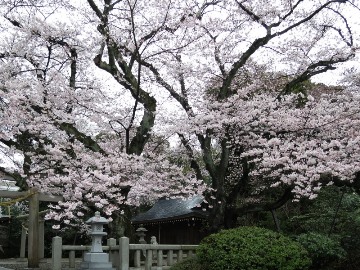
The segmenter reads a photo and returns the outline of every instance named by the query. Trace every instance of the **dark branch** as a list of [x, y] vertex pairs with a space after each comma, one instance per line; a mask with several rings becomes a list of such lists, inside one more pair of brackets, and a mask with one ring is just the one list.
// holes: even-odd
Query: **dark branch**
[[237, 208], [235, 211], [238, 216], [245, 215], [243, 214], [249, 213], [265, 211], [269, 211], [277, 209], [281, 207], [290, 200], [293, 199], [294, 196], [292, 192], [293, 187], [287, 187], [284, 191], [281, 197], [277, 200], [273, 202], [260, 204], [255, 204]]
[[283, 91], [278, 95], [289, 94], [291, 93], [293, 88], [303, 82], [318, 74], [320, 74], [328, 71], [329, 70], [335, 70], [336, 68], [334, 65], [338, 63], [345, 62], [354, 57], [354, 53], [352, 53], [347, 56], [343, 58], [338, 58], [332, 57], [332, 59], [323, 61], [319, 61], [316, 63], [312, 64], [301, 74], [286, 84]]
[[196, 160], [193, 150], [190, 145], [188, 140], [187, 140], [183, 134], [179, 134], [178, 132], [178, 135], [180, 139], [183, 146], [185, 147], [188, 158], [189, 156], [190, 161], [190, 165], [191, 167], [195, 172], [197, 179], [202, 180], [203, 180], [203, 175], [202, 177], [201, 169], [199, 164]]

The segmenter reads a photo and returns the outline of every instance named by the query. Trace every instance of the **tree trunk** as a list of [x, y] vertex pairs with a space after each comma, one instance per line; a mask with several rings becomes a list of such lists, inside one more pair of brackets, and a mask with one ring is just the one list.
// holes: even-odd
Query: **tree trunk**
[[209, 233], [215, 233], [221, 230], [221, 229], [225, 229], [224, 228], [225, 221], [224, 223], [225, 217], [225, 201], [222, 200], [221, 203], [217, 202], [214, 203], [213, 207], [210, 212], [209, 217]]

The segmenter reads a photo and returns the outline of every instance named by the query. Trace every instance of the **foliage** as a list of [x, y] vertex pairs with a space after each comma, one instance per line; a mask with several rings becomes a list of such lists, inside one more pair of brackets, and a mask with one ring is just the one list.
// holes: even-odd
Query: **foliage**
[[204, 269], [203, 265], [199, 262], [196, 256], [193, 257], [188, 259], [186, 259], [184, 260], [171, 266], [170, 270], [204, 270]]
[[[323, 256], [323, 259], [319, 258], [318, 262], [324, 264], [338, 261], [341, 258], [338, 264], [339, 269], [358, 269], [360, 264], [360, 225], [359, 218], [360, 196], [353, 189], [345, 188], [339, 188], [334, 186], [330, 186], [322, 189], [319, 193], [318, 197], [312, 201], [302, 201], [299, 203], [297, 213], [292, 213], [292, 217], [288, 221], [284, 221], [286, 232], [292, 235], [301, 235], [303, 241], [313, 241], [314, 248], [318, 245], [319, 253], [309, 253], [313, 256]], [[332, 242], [326, 247], [321, 245], [327, 241]], [[334, 257], [332, 253], [336, 253], [340, 257]], [[340, 252], [335, 252], [339, 248]]]
[[350, 235], [345, 234], [350, 233], [357, 227], [360, 226], [359, 219], [360, 196], [353, 189], [341, 188], [334, 186], [329, 186], [323, 188], [318, 194], [317, 199], [310, 201], [302, 201], [301, 204], [302, 212], [291, 217], [290, 222], [291, 230], [300, 232], [316, 232], [324, 234], [332, 233], [349, 237]]
[[297, 241], [304, 247], [305, 247], [309, 254], [312, 259], [313, 265], [312, 263], [313, 269], [325, 269], [324, 267], [332, 263], [340, 260], [345, 258], [347, 254], [345, 250], [341, 246], [339, 239], [335, 239], [320, 233], [309, 232], [302, 234], [297, 237]]
[[[28, 213], [28, 207], [25, 201], [21, 201], [6, 207], [2, 206], [1, 209], [1, 215], [9, 215], [9, 220], [2, 222], [1, 226], [3, 237], [6, 235], [6, 237], [0, 240], [5, 241], [1, 243], [3, 247], [4, 252], [0, 256], [7, 258], [11, 257], [15, 257], [19, 255], [21, 235], [23, 226], [27, 227], [26, 220], [25, 218], [20, 219], [17, 217]], [[9, 199], [2, 199], [2, 201], [11, 200]]]
[[307, 269], [311, 262], [305, 249], [299, 244], [287, 237], [278, 233], [266, 229], [255, 227], [240, 227], [235, 229], [221, 231], [220, 233], [214, 234], [207, 237], [201, 242], [197, 251], [197, 255], [200, 262], [207, 269], [217, 270], [230, 269], [234, 269], [250, 270], [257, 269], [280, 270], [294, 270]]

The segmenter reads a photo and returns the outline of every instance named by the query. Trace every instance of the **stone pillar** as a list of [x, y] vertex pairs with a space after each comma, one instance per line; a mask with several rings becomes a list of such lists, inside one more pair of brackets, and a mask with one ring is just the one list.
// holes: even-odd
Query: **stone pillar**
[[118, 259], [117, 261], [118, 255], [118, 251], [114, 250], [114, 248], [116, 245], [116, 239], [112, 238], [108, 238], [110, 239], [107, 239], [107, 246], [109, 246], [109, 260], [112, 264], [113, 266], [117, 267], [118, 265]]
[[62, 262], [61, 264], [62, 256], [62, 238], [57, 236], [52, 238], [52, 270], [61, 270], [62, 268]]
[[42, 219], [40, 219], [39, 222], [39, 228], [38, 226], [39, 231], [38, 236], [39, 234], [39, 242], [38, 249], [39, 258], [42, 259], [45, 257], [44, 254], [45, 245], [44, 236], [44, 222], [46, 222]]
[[92, 238], [92, 243], [90, 252], [85, 253], [84, 256], [83, 261], [80, 266], [80, 270], [96, 270], [94, 269], [101, 270], [115, 270], [109, 260], [109, 254], [103, 252], [102, 245], [102, 237], [108, 234], [103, 231], [103, 225], [109, 223], [109, 221], [103, 217], [101, 217], [99, 212], [96, 212], [94, 217], [90, 218], [86, 223], [91, 225], [91, 230], [90, 234]]
[[34, 188], [30, 191], [35, 193], [30, 197], [29, 202], [29, 208], [28, 231], [28, 268], [38, 268], [39, 266], [39, 246], [38, 248], [39, 242], [39, 194]]
[[24, 225], [25, 224], [22, 224], [21, 241], [20, 254], [20, 258], [25, 260], [26, 256], [26, 243], [27, 235], [27, 231]]
[[145, 270], [151, 270], [153, 259], [153, 251], [151, 249], [147, 249], [149, 250], [146, 250], [145, 268]]
[[119, 270], [129, 270], [129, 238], [125, 237], [121, 237], [119, 240], [119, 256], [120, 262], [119, 260], [120, 266]]

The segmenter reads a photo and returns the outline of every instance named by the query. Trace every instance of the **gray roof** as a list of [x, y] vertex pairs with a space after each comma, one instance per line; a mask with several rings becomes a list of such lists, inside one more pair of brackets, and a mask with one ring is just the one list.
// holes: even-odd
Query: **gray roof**
[[188, 199], [161, 199], [155, 203], [153, 207], [146, 212], [145, 213], [141, 213], [132, 219], [132, 223], [145, 223], [154, 222], [167, 221], [184, 218], [198, 217], [199, 218], [205, 218], [208, 216], [208, 212], [202, 210], [201, 206], [199, 205], [203, 202], [203, 198], [199, 196], [195, 196]]

